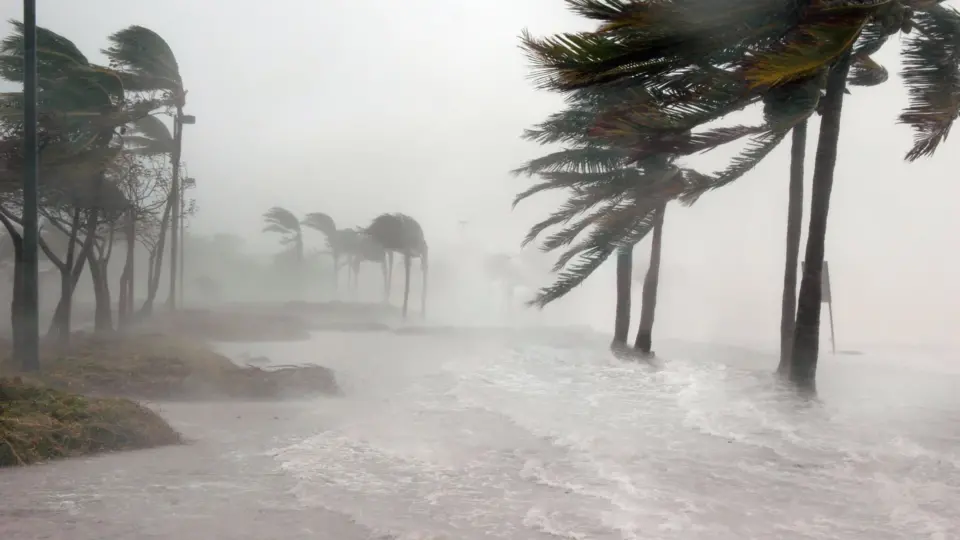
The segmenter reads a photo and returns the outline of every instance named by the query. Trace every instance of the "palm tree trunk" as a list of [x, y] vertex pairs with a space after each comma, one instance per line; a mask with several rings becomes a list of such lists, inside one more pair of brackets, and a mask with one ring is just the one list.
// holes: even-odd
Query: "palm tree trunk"
[[652, 331], [655, 315], [661, 257], [662, 237], [665, 209], [665, 203], [655, 211], [650, 263], [643, 285], [641, 313], [639, 326], [635, 344], [635, 348], [640, 350], [643, 354], [647, 355], [651, 353], [652, 345]]
[[789, 379], [801, 389], [814, 392], [819, 348], [819, 329], [822, 297], [821, 282], [824, 258], [827, 221], [837, 155], [843, 99], [852, 55], [848, 50], [831, 70], [828, 80], [822, 115], [812, 186], [812, 197], [804, 268], [800, 288]]
[[408, 309], [408, 304], [410, 284], [411, 262], [411, 257], [409, 253], [403, 253], [404, 275], [404, 290], [402, 308], [402, 317], [406, 320]]
[[388, 250], [387, 255], [388, 264], [387, 279], [386, 297], [386, 301], [389, 305], [392, 287], [394, 264], [394, 252]]
[[389, 283], [388, 260], [386, 254], [381, 262], [381, 266], [383, 281], [383, 300], [382, 300], [385, 304], [389, 302]]
[[421, 262], [422, 281], [421, 302], [421, 316], [424, 320], [426, 316], [427, 289], [428, 287], [428, 269], [429, 271], [428, 255], [425, 249], [421, 255], [420, 263]]
[[339, 254], [336, 250], [332, 250], [333, 270], [333, 299], [338, 301], [339, 297]]
[[788, 374], [792, 350], [796, 311], [797, 275], [799, 263], [799, 251], [802, 229], [804, 165], [807, 134], [807, 121], [803, 121], [793, 128], [792, 141], [786, 238], [786, 249], [780, 332], [781, 336], [780, 358], [777, 373], [784, 378]]
[[633, 246], [622, 247], [618, 252], [616, 275], [617, 298], [616, 303], [616, 314], [613, 344], [625, 347], [628, 337], [630, 323], [633, 250]]

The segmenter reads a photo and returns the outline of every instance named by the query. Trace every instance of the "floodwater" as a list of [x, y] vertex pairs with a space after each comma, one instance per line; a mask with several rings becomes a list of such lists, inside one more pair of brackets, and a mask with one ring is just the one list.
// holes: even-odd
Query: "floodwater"
[[960, 530], [960, 373], [936, 359], [919, 362], [900, 354], [822, 357], [820, 401], [801, 401], [774, 387], [769, 376], [776, 360], [760, 353], [680, 343], [660, 343], [660, 367], [614, 361], [602, 340], [563, 334], [519, 339], [482, 336], [330, 332], [308, 342], [225, 346], [229, 354], [267, 355], [276, 363], [315, 362], [335, 368], [347, 397], [299, 403], [261, 404], [163, 404], [158, 407], [194, 441], [191, 445], [62, 462], [0, 473], [0, 539], [123, 539], [482, 539], [870, 539], [959, 539]]

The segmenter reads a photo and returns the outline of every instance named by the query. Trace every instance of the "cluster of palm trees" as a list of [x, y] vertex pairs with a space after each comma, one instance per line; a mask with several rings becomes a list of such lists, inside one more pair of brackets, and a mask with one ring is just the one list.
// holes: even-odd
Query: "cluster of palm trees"
[[[534, 67], [533, 78], [541, 88], [565, 94], [568, 106], [525, 133], [526, 139], [562, 147], [523, 166], [515, 172], [538, 177], [540, 181], [517, 196], [517, 202], [543, 190], [564, 190], [570, 197], [562, 207], [532, 228], [525, 242], [533, 242], [549, 229], [560, 227], [541, 242], [546, 252], [566, 247], [555, 266], [559, 278], [533, 301], [542, 307], [578, 286], [612, 254], [617, 253], [618, 299], [614, 345], [625, 345], [630, 313], [630, 278], [633, 247], [653, 230], [651, 262], [643, 288], [643, 309], [635, 346], [643, 353], [650, 353], [664, 212], [669, 201], [691, 204], [708, 192], [731, 183], [751, 170], [792, 133], [779, 373], [803, 390], [814, 390], [818, 353], [824, 244], [843, 102], [850, 86], [873, 86], [887, 81], [888, 72], [871, 58], [891, 37], [901, 36], [904, 81], [910, 100], [899, 119], [916, 133], [907, 161], [932, 154], [946, 137], [960, 110], [960, 14], [939, 0], [680, 0], [565, 0], [570, 9], [596, 23], [594, 30], [539, 38], [524, 33], [522, 44]], [[800, 243], [807, 120], [816, 113], [821, 116], [813, 178], [805, 262], [798, 296], [796, 285]], [[682, 165], [682, 158], [747, 138], [748, 145], [721, 171], [706, 175]], [[762, 123], [718, 127], [714, 122], [753, 105], [762, 106]]]
[[[39, 243], [45, 255], [61, 273], [61, 296], [51, 329], [64, 344], [70, 337], [71, 295], [85, 266], [90, 270], [97, 301], [97, 330], [112, 326], [106, 264], [113, 247], [115, 231], [127, 237], [127, 258], [121, 282], [119, 309], [122, 318], [133, 313], [133, 249], [145, 228], [157, 221], [160, 229], [159, 251], [163, 252], [163, 239], [168, 228], [171, 232], [171, 288], [175, 287], [180, 200], [179, 167], [183, 125], [193, 120], [183, 113], [187, 93], [172, 49], [157, 33], [136, 24], [108, 36], [109, 46], [102, 51], [110, 63], [106, 67], [90, 61], [71, 40], [46, 28], [37, 28], [39, 172], [40, 211], [45, 226], [57, 230], [67, 238], [66, 246], [47, 245], [42, 234]], [[12, 313], [14, 352], [19, 357], [27, 333], [20, 263], [24, 240], [19, 228], [23, 206], [21, 180], [23, 176], [25, 151], [22, 91], [0, 94], [0, 220], [12, 241], [15, 256]], [[13, 21], [14, 31], [0, 42], [0, 77], [15, 84], [24, 82], [25, 25]], [[168, 166], [152, 169], [143, 160], [170, 160]], [[149, 299], [141, 312], [149, 312], [157, 284], [151, 282]], [[173, 133], [159, 117], [173, 117]], [[161, 260], [159, 256], [155, 261], [158, 279]], [[176, 295], [171, 291], [171, 306]]]
[[382, 265], [384, 302], [389, 302], [394, 266], [394, 255], [398, 253], [402, 257], [404, 269], [404, 289], [402, 307], [402, 315], [407, 318], [412, 259], [419, 259], [422, 273], [421, 314], [425, 317], [427, 289], [429, 249], [421, 226], [413, 217], [400, 213], [386, 213], [375, 217], [368, 226], [338, 229], [333, 218], [327, 214], [319, 212], [308, 213], [301, 219], [288, 209], [281, 207], [273, 207], [263, 214], [265, 225], [264, 232], [281, 234], [281, 244], [287, 246], [297, 264], [302, 265], [304, 258], [304, 227], [320, 232], [325, 237], [328, 253], [332, 259], [335, 290], [339, 287], [339, 276], [343, 268], [348, 270], [348, 287], [356, 292], [361, 264], [367, 261]]

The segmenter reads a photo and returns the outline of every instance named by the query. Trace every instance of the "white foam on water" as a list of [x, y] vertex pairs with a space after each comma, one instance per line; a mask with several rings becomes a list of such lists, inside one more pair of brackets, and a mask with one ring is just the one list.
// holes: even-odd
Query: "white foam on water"
[[[960, 401], [951, 410], [948, 394], [930, 386], [936, 407], [925, 406], [917, 391], [893, 400], [886, 392], [865, 400], [860, 396], [825, 392], [821, 403], [800, 402], [774, 385], [768, 373], [746, 370], [729, 357], [706, 362], [672, 356], [659, 368], [616, 361], [603, 349], [438, 340], [444, 343], [420, 349], [402, 359], [339, 363], [334, 366], [352, 389], [377, 388], [343, 402], [344, 417], [328, 430], [274, 451], [284, 471], [299, 480], [295, 492], [301, 502], [344, 513], [363, 525], [396, 538], [546, 538], [647, 539], [840, 538], [881, 540], [898, 538], [957, 538], [950, 524], [960, 522], [960, 473], [954, 441], [960, 430]], [[395, 336], [383, 349], [410, 350]]]

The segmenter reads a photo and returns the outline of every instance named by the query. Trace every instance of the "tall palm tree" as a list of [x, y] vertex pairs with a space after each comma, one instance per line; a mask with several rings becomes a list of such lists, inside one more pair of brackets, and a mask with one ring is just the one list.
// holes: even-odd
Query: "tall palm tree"
[[281, 245], [292, 245], [295, 259], [298, 266], [303, 264], [304, 254], [303, 232], [301, 226], [301, 221], [290, 211], [282, 207], [274, 206], [262, 215], [266, 224], [263, 230], [265, 232], [277, 233], [281, 235]]
[[[570, 107], [525, 132], [524, 138], [545, 144], [565, 143], [565, 148], [529, 162], [513, 173], [539, 176], [542, 181], [517, 196], [515, 203], [543, 190], [563, 189], [571, 192], [571, 198], [563, 208], [533, 228], [523, 243], [529, 243], [547, 228], [566, 223], [586, 212], [592, 212], [589, 216], [548, 239], [543, 247], [548, 251], [571, 244], [580, 233], [592, 228], [597, 238], [617, 238], [618, 245], [611, 245], [602, 250], [577, 245], [561, 258], [557, 270], [578, 253], [586, 253], [585, 264], [560, 279], [567, 284], [559, 289], [545, 289], [535, 302], [542, 306], [572, 290], [617, 248], [617, 300], [613, 347], [625, 347], [629, 330], [633, 246], [652, 229], [654, 233], [650, 267], [644, 285], [641, 321], [635, 346], [645, 354], [649, 354], [658, 283], [663, 217], [667, 200], [692, 189], [706, 179], [694, 170], [674, 167], [672, 154], [654, 154], [635, 164], [629, 146], [609, 143], [615, 138], [603, 135], [606, 131], [596, 129], [597, 123], [606, 110], [617, 107], [634, 96], [629, 92], [613, 89], [603, 93], [579, 94], [572, 97]], [[624, 214], [620, 222], [606, 221], [606, 213], [621, 210]], [[690, 144], [686, 150], [713, 144], [705, 139], [699, 146]]]
[[[798, 11], [794, 3], [771, 0], [736, 1], [692, 0], [681, 3], [632, 0], [566, 0], [572, 9], [599, 22], [597, 31], [561, 35], [541, 40], [525, 35], [525, 46], [537, 67], [537, 76], [542, 87], [563, 91], [604, 88], [613, 85], [642, 88], [652, 97], [618, 112], [621, 127], [625, 118], [641, 127], [629, 126], [636, 146], [658, 148], [691, 139], [690, 129], [777, 93], [802, 94], [804, 88], [815, 87], [817, 100], [828, 72], [831, 76], [821, 110], [823, 116], [815, 170], [805, 271], [801, 284], [791, 358], [790, 378], [801, 387], [813, 388], [817, 360], [823, 245], [843, 93], [847, 78], [872, 78], [885, 71], [869, 58], [893, 33], [917, 31], [905, 39], [904, 79], [912, 101], [900, 120], [912, 126], [917, 135], [907, 160], [932, 153], [948, 132], [960, 106], [960, 101], [946, 97], [960, 94], [959, 15], [936, 0], [890, 0], [874, 2], [808, 2]], [[810, 115], [789, 111], [792, 100], [770, 99], [765, 103], [768, 114], [767, 128], [754, 130], [751, 147], [730, 166], [762, 159], [788, 132]], [[663, 124], [666, 118], [684, 129], [658, 141], [650, 123]], [[709, 186], [687, 196], [691, 197], [729, 182], [721, 172]]]
[[305, 215], [301, 222], [302, 225], [321, 232], [325, 237], [328, 245], [331, 249], [331, 253], [333, 261], [334, 290], [336, 291], [338, 284], [339, 254], [334, 243], [329, 242], [337, 232], [336, 224], [332, 217], [327, 214], [320, 212], [313, 212]]
[[425, 317], [428, 279], [429, 251], [422, 228], [414, 218], [401, 213], [387, 213], [376, 217], [365, 230], [370, 237], [386, 250], [398, 253], [403, 256], [404, 272], [404, 291], [402, 309], [403, 318], [407, 317], [410, 282], [411, 261], [415, 258], [420, 260], [422, 276], [421, 305], [421, 315]]
[[[348, 229], [338, 229], [332, 234], [327, 237], [327, 243], [334, 261], [334, 277], [335, 283], [339, 284], [339, 276], [340, 270], [343, 265], [340, 261], [345, 257], [349, 259], [352, 253], [356, 252], [359, 241], [359, 231], [353, 228]], [[351, 285], [352, 274], [348, 273], [348, 289]]]
[[389, 301], [390, 277], [388, 265], [392, 260], [384, 247], [365, 231], [361, 230], [355, 230], [355, 234], [348, 256], [348, 265], [350, 269], [355, 295], [357, 291], [360, 268], [363, 262], [372, 262], [381, 264], [383, 280], [383, 299], [385, 303]]
[[188, 117], [184, 113], [187, 92], [184, 86], [176, 57], [167, 42], [155, 32], [142, 26], [133, 25], [109, 35], [110, 47], [102, 51], [108, 58], [112, 67], [122, 73], [125, 86], [130, 91], [162, 92], [165, 103], [173, 109], [174, 125], [174, 143], [170, 153], [172, 166], [172, 177], [170, 199], [172, 207], [171, 220], [171, 283], [168, 304], [172, 310], [176, 308], [177, 277], [181, 196], [180, 169], [183, 127]]

